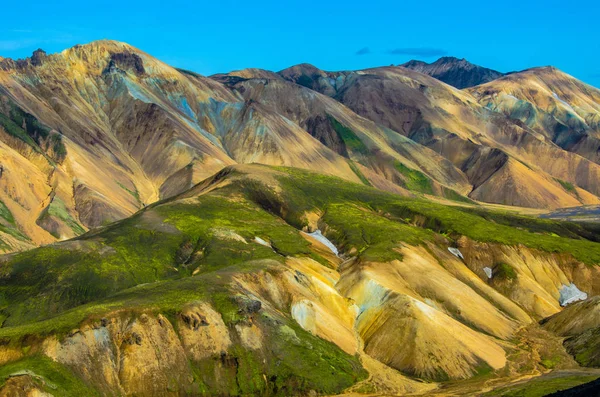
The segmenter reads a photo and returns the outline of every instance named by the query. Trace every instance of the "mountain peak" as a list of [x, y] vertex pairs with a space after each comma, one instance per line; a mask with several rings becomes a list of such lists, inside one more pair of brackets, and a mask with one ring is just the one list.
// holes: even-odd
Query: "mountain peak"
[[325, 73], [324, 71], [311, 64], [307, 63], [300, 63], [302, 64], [295, 65], [282, 70], [277, 73], [282, 76], [301, 75], [305, 75], [309, 76], [316, 75], [324, 75]]
[[439, 58], [439, 59], [429, 64], [425, 62], [416, 60], [412, 60], [400, 66], [425, 74], [429, 75], [448, 84], [460, 89], [479, 85], [496, 79], [504, 75], [497, 71], [479, 66], [469, 62], [464, 58], [460, 58], [449, 56]]
[[465, 58], [459, 58], [451, 56], [444, 56], [446, 57], [441, 57], [436, 61], [433, 63], [450, 63], [461, 62], [461, 61], [469, 63]]

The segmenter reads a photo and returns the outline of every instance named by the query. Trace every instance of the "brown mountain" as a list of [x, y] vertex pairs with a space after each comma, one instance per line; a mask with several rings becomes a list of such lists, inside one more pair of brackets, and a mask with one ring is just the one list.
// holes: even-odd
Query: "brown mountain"
[[517, 120], [565, 150], [576, 153], [597, 163], [600, 161], [600, 90], [582, 82], [567, 74], [553, 67], [542, 67], [511, 74], [495, 81], [473, 88], [469, 90], [483, 106], [506, 115], [512, 119]]
[[[257, 69], [248, 69], [207, 78], [188, 71], [175, 69], [124, 43], [100, 41], [49, 55], [40, 50], [25, 60], [0, 59], [0, 145], [2, 149], [0, 176], [0, 250], [10, 251], [67, 238], [124, 217], [157, 200], [177, 194], [230, 164], [255, 162], [314, 170], [401, 194], [439, 196], [461, 201], [476, 200], [483, 202], [546, 209], [599, 203], [600, 169], [595, 159], [598, 91], [571, 78], [546, 89], [557, 94], [556, 111], [545, 108], [542, 100], [532, 101], [540, 116], [531, 120], [519, 118], [519, 109], [506, 108], [488, 101], [486, 96], [501, 97], [485, 85], [462, 92], [432, 77], [398, 66], [342, 72], [326, 72], [305, 63], [276, 73]], [[525, 72], [500, 79], [524, 87], [535, 83], [535, 73]]]
[[352, 72], [325, 72], [308, 65], [299, 65], [278, 73], [294, 82], [314, 88], [333, 97], [360, 115], [401, 134], [443, 155], [467, 176], [472, 187], [469, 197], [479, 200], [496, 203], [530, 207], [563, 207], [597, 202], [599, 169], [597, 164], [563, 150], [531, 128], [520, 121], [489, 109], [481, 104], [468, 92], [457, 90], [431, 77], [400, 67], [384, 67]]
[[461, 89], [483, 84], [502, 77], [504, 74], [500, 72], [470, 63], [465, 58], [461, 59], [453, 57], [443, 57], [431, 63], [416, 60], [412, 60], [401, 65], [400, 66], [426, 74], [455, 87]]

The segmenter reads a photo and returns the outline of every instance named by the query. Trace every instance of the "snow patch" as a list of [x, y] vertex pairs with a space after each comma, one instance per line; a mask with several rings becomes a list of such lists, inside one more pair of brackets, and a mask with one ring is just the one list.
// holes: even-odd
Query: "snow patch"
[[564, 307], [570, 304], [578, 301], [588, 299], [588, 294], [578, 289], [574, 282], [569, 285], [562, 285], [559, 291], [560, 293], [559, 301], [560, 305]]
[[459, 250], [459, 249], [452, 247], [448, 247], [448, 251], [457, 257], [458, 257], [464, 260], [464, 258], [462, 254]]
[[570, 109], [574, 111], [571, 105], [562, 99], [554, 92], [552, 92], [553, 97], [561, 103]]
[[491, 279], [493, 275], [493, 273], [492, 268], [488, 267], [484, 267], [483, 270], [486, 275], [487, 275], [488, 279]]
[[329, 248], [337, 257], [339, 252], [335, 245], [328, 239], [325, 237], [319, 229], [315, 230], [317, 231], [310, 233], [306, 233], [310, 236], [314, 238], [325, 245], [328, 249]]
[[509, 94], [505, 94], [505, 98], [506, 97], [510, 98], [516, 101], [521, 101], [518, 98], [513, 95]]
[[271, 244], [268, 242], [257, 236], [256, 235], [254, 241], [257, 243], [267, 247], [271, 248]]

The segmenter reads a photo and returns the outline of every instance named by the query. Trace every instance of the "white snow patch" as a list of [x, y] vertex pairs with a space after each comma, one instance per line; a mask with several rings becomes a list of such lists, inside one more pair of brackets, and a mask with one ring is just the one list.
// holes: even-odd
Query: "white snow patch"
[[510, 98], [516, 101], [520, 101], [519, 100], [518, 98], [511, 94], [505, 94], [505, 98], [506, 97]]
[[319, 229], [315, 230], [317, 231], [310, 233], [306, 233], [309, 235], [322, 243], [328, 248], [329, 248], [337, 257], [339, 252], [335, 245], [328, 239], [325, 237]]
[[560, 305], [564, 307], [570, 304], [578, 301], [588, 299], [588, 294], [578, 289], [574, 282], [569, 285], [562, 285], [559, 291], [560, 293], [559, 301]]
[[257, 243], [267, 247], [271, 248], [271, 244], [268, 242], [257, 236], [256, 235], [254, 241]]
[[562, 99], [554, 92], [552, 92], [553, 97], [561, 103], [570, 109], [574, 111], [574, 110], [571, 105]]
[[448, 251], [457, 257], [458, 257], [464, 260], [464, 258], [462, 254], [459, 250], [459, 249], [452, 247], [448, 247]]
[[483, 270], [484, 272], [490, 280], [492, 278], [493, 274], [492, 268], [488, 267], [484, 267]]
[[176, 140], [173, 145], [176, 146], [182, 147], [186, 147], [192, 149], [192, 150], [196, 150], [196, 148], [195, 148], [189, 144], [181, 140]]

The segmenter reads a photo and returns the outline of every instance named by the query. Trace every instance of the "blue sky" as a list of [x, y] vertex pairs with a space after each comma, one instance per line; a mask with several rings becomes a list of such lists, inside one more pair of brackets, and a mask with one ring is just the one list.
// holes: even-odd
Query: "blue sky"
[[29, 56], [34, 49], [42, 48], [48, 52], [56, 52], [71, 46], [105, 38], [127, 42], [174, 66], [186, 68], [206, 75], [249, 67], [279, 70], [298, 63], [307, 62], [327, 70], [353, 69], [402, 63], [410, 59], [435, 60], [441, 55], [463, 57], [475, 63], [505, 72], [536, 66], [552, 65], [600, 88], [600, 6], [597, 1], [579, 0], [571, 6], [565, 1], [456, 1], [439, 0], [419, 1], [356, 0], [287, 1], [256, 0], [252, 2], [222, 1], [181, 1], [127, 3], [123, 1], [94, 2], [40, 1], [8, 2], [2, 6], [2, 25], [0, 29], [0, 56], [18, 58]]

